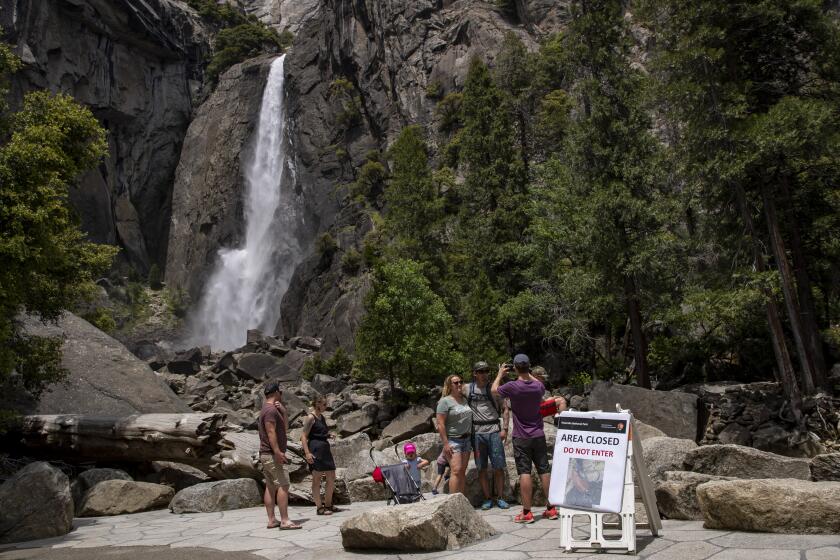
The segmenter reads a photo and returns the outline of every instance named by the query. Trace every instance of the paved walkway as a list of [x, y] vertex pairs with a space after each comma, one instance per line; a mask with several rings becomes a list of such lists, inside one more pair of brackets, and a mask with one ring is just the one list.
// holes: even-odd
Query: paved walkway
[[[179, 554], [200, 548], [226, 552], [225, 558], [232, 560], [270, 559], [311, 560], [386, 560], [446, 558], [450, 560], [523, 560], [534, 558], [604, 559], [603, 554], [584, 553], [564, 554], [559, 551], [559, 521], [541, 520], [525, 527], [513, 523], [509, 514], [496, 509], [481, 514], [500, 532], [498, 536], [460, 550], [425, 554], [362, 554], [343, 551], [338, 527], [344, 519], [366, 509], [381, 506], [380, 501], [346, 506], [348, 510], [331, 516], [316, 517], [312, 507], [291, 507], [292, 518], [305, 526], [299, 531], [268, 530], [263, 507], [215, 513], [175, 515], [165, 510], [112, 517], [75, 519], [75, 530], [63, 537], [13, 545], [0, 545], [0, 560], [26, 559], [121, 558], [151, 558], [155, 560], [197, 557], [193, 554]], [[647, 530], [638, 532], [638, 557], [655, 560], [840, 560], [840, 535], [785, 535], [704, 530], [701, 522], [665, 521], [661, 537], [653, 538]], [[150, 547], [146, 556], [139, 547]]]

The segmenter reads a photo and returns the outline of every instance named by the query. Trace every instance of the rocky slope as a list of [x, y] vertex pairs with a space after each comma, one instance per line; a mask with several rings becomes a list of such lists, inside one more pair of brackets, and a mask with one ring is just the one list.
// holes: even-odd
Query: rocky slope
[[99, 168], [85, 175], [69, 197], [79, 213], [83, 227], [94, 241], [121, 245], [124, 255], [137, 270], [144, 274], [152, 263], [164, 263], [170, 218], [171, 188], [184, 136], [200, 92], [203, 68], [209, 53], [209, 39], [197, 15], [178, 0], [1, 0], [0, 20], [7, 40], [26, 65], [12, 80], [12, 107], [19, 105], [25, 92], [38, 88], [64, 92], [90, 108], [109, 133], [109, 156]]

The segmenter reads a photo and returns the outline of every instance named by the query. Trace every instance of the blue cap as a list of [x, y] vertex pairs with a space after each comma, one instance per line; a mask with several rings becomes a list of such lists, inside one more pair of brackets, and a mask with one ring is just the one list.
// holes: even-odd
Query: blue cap
[[528, 356], [524, 354], [518, 354], [514, 357], [513, 362], [515, 366], [530, 366], [530, 361]]

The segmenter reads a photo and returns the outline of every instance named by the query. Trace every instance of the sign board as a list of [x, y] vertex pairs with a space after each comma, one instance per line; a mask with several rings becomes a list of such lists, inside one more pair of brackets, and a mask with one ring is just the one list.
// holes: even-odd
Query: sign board
[[621, 513], [627, 463], [628, 434], [631, 418], [630, 413], [608, 413], [600, 412], [563, 412], [557, 418], [557, 430], [550, 483], [549, 502], [560, 507], [614, 513]]

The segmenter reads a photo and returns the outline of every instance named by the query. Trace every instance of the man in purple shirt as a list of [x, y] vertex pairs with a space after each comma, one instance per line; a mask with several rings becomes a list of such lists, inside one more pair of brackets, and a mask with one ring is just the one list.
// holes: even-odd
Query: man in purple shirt
[[[501, 365], [491, 388], [492, 394], [509, 399], [513, 420], [513, 445], [516, 468], [519, 475], [521, 500], [523, 511], [515, 517], [514, 521], [518, 523], [533, 523], [535, 520], [531, 510], [533, 487], [531, 472], [534, 465], [540, 478], [545, 495], [549, 495], [550, 467], [540, 407], [545, 391], [544, 384], [530, 374], [530, 359], [524, 353], [514, 356], [513, 365], [517, 375], [517, 380], [502, 384], [503, 379], [510, 370], [510, 365]], [[550, 519], [558, 519], [558, 514], [555, 506], [548, 503], [542, 517]]]

